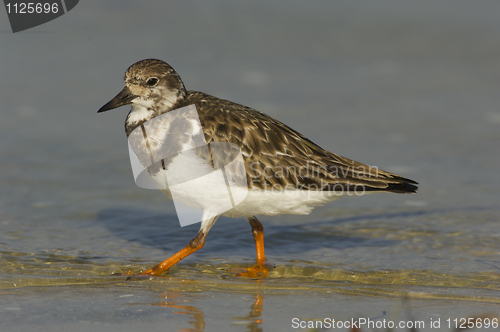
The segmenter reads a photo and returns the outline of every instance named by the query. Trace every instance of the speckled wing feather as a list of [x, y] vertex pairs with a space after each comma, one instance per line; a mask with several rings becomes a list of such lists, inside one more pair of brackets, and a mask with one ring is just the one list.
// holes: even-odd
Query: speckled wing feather
[[[188, 91], [186, 99], [177, 108], [192, 104], [196, 105], [207, 143], [214, 142], [227, 142], [236, 144], [240, 147], [245, 161], [246, 175], [249, 188], [273, 189], [336, 190], [354, 190], [357, 186], [362, 185], [365, 191], [385, 191], [399, 193], [412, 193], [417, 191], [417, 182], [340, 156], [323, 149], [299, 133], [282, 123], [256, 110], [200, 92]], [[219, 156], [218, 160], [225, 159]]]

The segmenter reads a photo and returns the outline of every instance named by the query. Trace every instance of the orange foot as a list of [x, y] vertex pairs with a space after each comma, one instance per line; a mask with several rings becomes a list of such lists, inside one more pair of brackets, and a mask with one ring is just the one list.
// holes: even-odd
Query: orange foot
[[254, 279], [259, 279], [266, 278], [268, 273], [269, 267], [273, 267], [271, 266], [273, 265], [266, 262], [262, 264], [256, 264], [251, 267], [247, 268], [231, 268], [229, 272], [234, 273], [236, 277], [244, 277]]

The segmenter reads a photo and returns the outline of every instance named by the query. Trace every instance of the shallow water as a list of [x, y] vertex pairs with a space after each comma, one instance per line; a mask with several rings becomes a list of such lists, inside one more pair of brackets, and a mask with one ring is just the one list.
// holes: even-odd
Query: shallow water
[[[285, 7], [269, 1], [243, 5], [225, 1], [208, 4], [164, 4], [121, 2], [86, 1], [58, 20], [22, 33], [11, 34], [5, 13], [1, 13], [0, 87], [2, 103], [0, 118], [0, 326], [2, 331], [104, 330], [199, 331], [284, 331], [309, 329], [292, 326], [293, 318], [308, 320], [365, 318], [401, 321], [412, 319], [426, 322], [421, 331], [431, 330], [429, 322], [441, 319], [441, 330], [452, 330], [445, 320], [476, 315], [500, 315], [500, 209], [499, 202], [500, 170], [500, 25], [497, 2], [424, 2], [405, 4], [398, 1], [317, 3], [313, 6], [294, 1]], [[96, 115], [96, 110], [121, 90], [123, 72], [132, 63], [147, 56], [167, 60], [179, 73], [189, 89], [200, 90], [259, 109], [279, 119], [335, 153], [417, 180], [420, 184], [418, 195], [373, 195], [341, 199], [313, 211], [310, 216], [259, 217], [264, 226], [267, 260], [273, 264], [266, 279], [253, 280], [233, 276], [231, 268], [252, 266], [255, 257], [253, 238], [246, 220], [220, 218], [210, 232], [204, 248], [178, 264], [162, 277], [131, 280], [111, 274], [131, 269], [137, 272], [148, 268], [185, 246], [198, 233], [199, 223], [181, 229], [172, 202], [159, 192], [137, 188], [133, 182], [123, 125], [127, 109]]]

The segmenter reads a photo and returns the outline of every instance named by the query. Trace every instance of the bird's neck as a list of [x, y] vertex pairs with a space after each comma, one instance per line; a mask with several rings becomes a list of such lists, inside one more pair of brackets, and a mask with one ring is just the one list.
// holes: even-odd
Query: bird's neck
[[144, 123], [160, 115], [177, 108], [185, 98], [185, 93], [181, 93], [174, 95], [172, 94], [168, 95], [164, 95], [160, 98], [147, 100], [132, 104], [132, 108], [127, 117], [125, 123], [125, 130], [128, 137], [132, 131]]

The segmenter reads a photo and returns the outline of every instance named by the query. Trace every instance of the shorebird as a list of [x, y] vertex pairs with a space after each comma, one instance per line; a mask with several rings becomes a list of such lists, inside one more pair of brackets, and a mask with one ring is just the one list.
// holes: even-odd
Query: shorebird
[[[205, 143], [220, 142], [232, 143], [239, 147], [244, 159], [246, 183], [250, 194], [239, 204], [221, 215], [235, 218], [245, 217], [250, 224], [255, 241], [257, 263], [238, 275], [250, 277], [266, 277], [268, 269], [265, 257], [263, 227], [256, 215], [308, 214], [315, 208], [341, 196], [383, 192], [400, 193], [415, 193], [418, 188], [415, 181], [349, 159], [327, 151], [283, 123], [257, 110], [201, 92], [187, 91], [180, 77], [170, 65], [163, 61], [155, 59], [144, 59], [130, 66], [124, 75], [125, 85], [119, 94], [99, 109], [99, 113], [127, 105], [133, 106], [126, 118], [125, 127], [127, 138], [137, 128], [158, 116], [194, 104], [200, 120]], [[146, 276], [161, 275], [178, 262], [203, 247], [207, 234], [220, 215], [218, 215], [202, 221], [198, 234], [187, 246], [164, 261], [140, 274]], [[185, 140], [189, 140], [195, 128], [184, 128], [182, 134]], [[159, 141], [167, 129], [159, 128], [155, 135]], [[170, 165], [163, 165], [167, 171]], [[170, 196], [167, 188], [164, 193]]]

